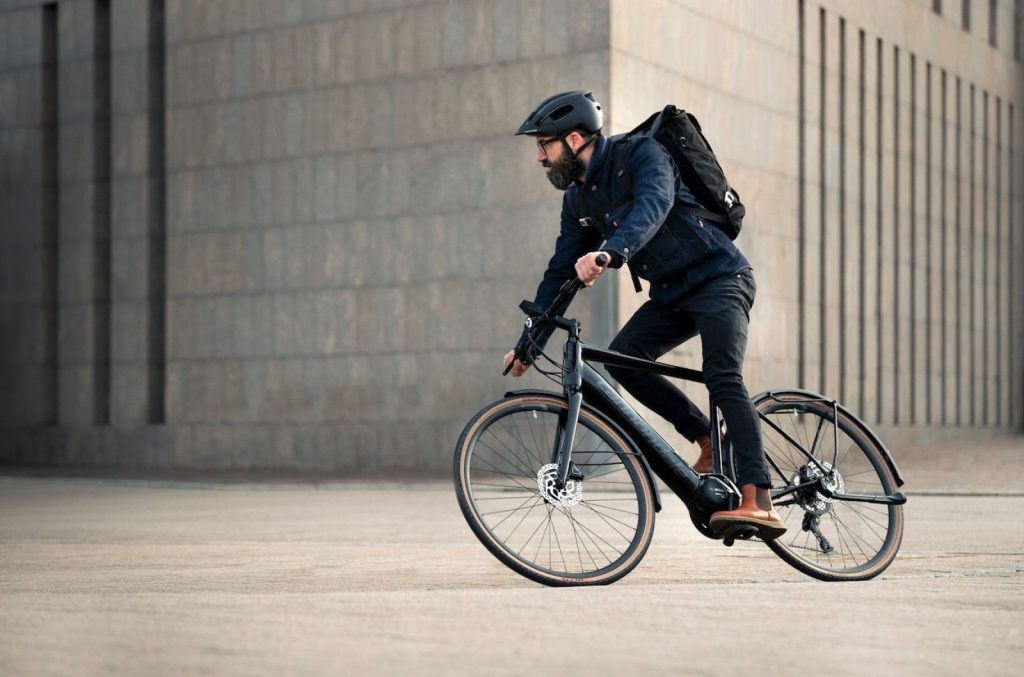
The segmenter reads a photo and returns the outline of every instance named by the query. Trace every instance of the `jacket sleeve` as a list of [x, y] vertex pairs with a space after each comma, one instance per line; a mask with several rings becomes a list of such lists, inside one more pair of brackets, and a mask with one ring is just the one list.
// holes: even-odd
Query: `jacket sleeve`
[[652, 239], [664, 222], [675, 202], [678, 175], [672, 159], [656, 140], [648, 137], [639, 137], [627, 152], [625, 162], [626, 168], [633, 180], [633, 206], [613, 237], [602, 248], [615, 253], [627, 262]]
[[[575, 185], [563, 195], [560, 232], [556, 240], [554, 253], [549, 262], [546, 270], [535, 295], [535, 303], [546, 309], [555, 298], [561, 286], [568, 280], [576, 276], [575, 263], [584, 254], [596, 250], [601, 241], [600, 233], [593, 227], [582, 227], [572, 207], [571, 191], [576, 190]], [[539, 348], [543, 348], [553, 331], [554, 327], [548, 327], [538, 339]], [[571, 298], [558, 310], [558, 314], [563, 314], [571, 302]], [[525, 328], [521, 335], [520, 340], [526, 337]]]

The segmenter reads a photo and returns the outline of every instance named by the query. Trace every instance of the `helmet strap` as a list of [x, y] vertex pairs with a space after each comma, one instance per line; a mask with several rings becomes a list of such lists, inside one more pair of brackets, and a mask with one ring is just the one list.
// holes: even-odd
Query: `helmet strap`
[[595, 134], [583, 144], [582, 144], [578, 150], [574, 152], [567, 142], [566, 139], [568, 135], [567, 133], [566, 135], [561, 137], [561, 141], [567, 153], [574, 157], [578, 157], [579, 153], [586, 149], [591, 143], [595, 141], [598, 135]]

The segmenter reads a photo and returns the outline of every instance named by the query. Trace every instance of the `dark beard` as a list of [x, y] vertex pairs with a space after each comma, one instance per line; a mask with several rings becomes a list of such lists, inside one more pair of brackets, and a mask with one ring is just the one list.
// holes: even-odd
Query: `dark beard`
[[556, 189], [564, 191], [582, 174], [584, 167], [583, 163], [577, 156], [566, 153], [563, 158], [554, 163], [546, 164], [547, 168], [547, 176], [549, 180]]

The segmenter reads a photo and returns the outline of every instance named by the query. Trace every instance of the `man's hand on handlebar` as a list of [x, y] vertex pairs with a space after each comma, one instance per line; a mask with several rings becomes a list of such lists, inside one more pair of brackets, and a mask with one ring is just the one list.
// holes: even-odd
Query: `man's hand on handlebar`
[[[539, 306], [529, 301], [523, 301], [519, 308], [532, 317], [526, 322], [531, 331], [525, 345], [531, 345], [540, 328], [554, 321], [560, 320], [552, 316], [563, 303], [567, 303], [582, 286], [590, 287], [601, 274], [610, 261], [610, 257], [607, 253], [599, 251], [580, 257], [575, 266], [579, 278], [567, 280], [548, 309], [541, 312], [539, 316], [533, 317], [534, 312], [539, 312]], [[504, 374], [510, 374], [514, 377], [520, 377], [529, 369], [530, 365], [517, 358], [517, 354], [525, 356], [528, 360], [533, 357], [527, 353], [525, 346], [521, 345], [505, 355], [503, 359]]]
[[579, 279], [586, 287], [592, 286], [597, 279], [604, 271], [610, 259], [607, 254], [599, 251], [587, 254], [577, 260], [575, 267], [576, 272]]
[[[528, 370], [530, 366], [523, 363], [519, 360], [515, 358], [515, 350], [511, 350], [504, 356], [503, 367], [506, 371], [508, 373], [515, 377], [520, 377]], [[508, 368], [512, 365], [510, 369]]]

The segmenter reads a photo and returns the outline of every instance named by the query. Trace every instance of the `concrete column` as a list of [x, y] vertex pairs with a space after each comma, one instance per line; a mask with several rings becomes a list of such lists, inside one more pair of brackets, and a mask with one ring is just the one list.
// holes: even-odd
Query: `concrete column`
[[994, 174], [994, 142], [995, 138], [994, 125], [995, 116], [994, 111], [995, 102], [992, 92], [985, 88], [982, 106], [983, 116], [985, 122], [983, 154], [984, 173], [982, 181], [984, 189], [983, 220], [984, 240], [984, 259], [982, 272], [984, 284], [984, 306], [982, 340], [984, 371], [983, 406], [984, 412], [981, 419], [984, 426], [995, 425], [995, 413], [997, 409], [996, 395], [995, 350], [997, 334], [995, 317], [996, 297], [997, 260], [995, 253], [997, 234], [994, 211], [995, 191]]
[[823, 82], [825, 107], [821, 114], [821, 125], [824, 130], [824, 154], [818, 157], [825, 164], [819, 168], [823, 202], [818, 226], [819, 234], [819, 245], [816, 250], [809, 252], [809, 259], [815, 259], [820, 272], [817, 284], [821, 301], [816, 312], [820, 337], [821, 380], [817, 390], [830, 397], [838, 397], [842, 388], [840, 383], [841, 353], [842, 309], [840, 305], [841, 265], [843, 253], [841, 243], [840, 208], [843, 188], [840, 184], [840, 145], [839, 124], [841, 113], [839, 104], [840, 72], [840, 17], [829, 12], [825, 14], [824, 32], [822, 36], [825, 41], [825, 77]]
[[911, 138], [913, 146], [912, 166], [913, 170], [911, 211], [913, 222], [913, 245], [911, 249], [911, 267], [915, 282], [912, 292], [912, 325], [914, 329], [909, 345], [912, 357], [912, 377], [913, 397], [910, 421], [914, 425], [924, 425], [928, 418], [928, 405], [930, 394], [929, 350], [931, 345], [929, 295], [930, 275], [931, 233], [926, 202], [929, 173], [927, 150], [927, 70], [920, 57], [915, 55], [912, 72], [911, 93], [913, 104], [911, 115], [913, 133]]
[[1015, 261], [1013, 249], [1014, 239], [1014, 225], [1011, 220], [1011, 191], [1010, 178], [1011, 156], [1009, 145], [1010, 116], [1008, 102], [1004, 99], [1000, 105], [999, 126], [999, 149], [997, 153], [998, 165], [997, 169], [999, 201], [997, 207], [999, 218], [1000, 245], [998, 254], [1002, 262], [1002, 273], [1000, 281], [1001, 301], [996, 311], [1001, 319], [1000, 346], [1000, 406], [999, 417], [1001, 425], [1012, 425], [1014, 413], [1012, 407], [1014, 376], [1014, 314], [1011, 310], [1016, 298], [1013, 287], [1015, 276]]
[[150, 398], [148, 361], [149, 357], [148, 292], [151, 183], [149, 179], [151, 124], [148, 105], [150, 88], [161, 85], [151, 81], [149, 69], [149, 3], [126, 0], [112, 0], [112, 131], [113, 147], [111, 228], [113, 240], [112, 255], [112, 421], [120, 425], [145, 425], [148, 421], [148, 406]]
[[970, 369], [970, 410], [969, 419], [972, 426], [980, 425], [984, 418], [984, 381], [985, 371], [983, 358], [984, 280], [984, 239], [983, 226], [984, 190], [982, 182], [983, 170], [984, 117], [981, 88], [976, 85], [971, 88], [970, 112], [972, 128], [969, 145], [971, 178], [969, 182], [970, 240], [968, 250], [970, 258], [969, 285], [970, 327], [969, 331]]
[[944, 318], [944, 393], [943, 422], [950, 425], [958, 424], [958, 402], [960, 397], [957, 376], [959, 367], [958, 350], [958, 276], [959, 242], [957, 236], [959, 220], [958, 154], [959, 112], [956, 95], [956, 79], [954, 73], [947, 72], [944, 106], [945, 126], [945, 174], [943, 178], [943, 208], [946, 239], [943, 268], [944, 292], [943, 308]]
[[0, 26], [0, 135], [4, 148], [0, 174], [0, 214], [4, 214], [0, 235], [0, 381], [6, 385], [0, 391], [0, 427], [51, 425], [56, 422], [55, 336], [56, 196], [56, 59], [55, 46], [56, 17], [39, 6], [6, 12]]
[[969, 360], [967, 331], [970, 315], [967, 274], [968, 268], [967, 248], [969, 216], [968, 205], [969, 191], [965, 188], [970, 176], [968, 147], [969, 125], [968, 89], [960, 78], [954, 78], [953, 98], [951, 102], [954, 128], [951, 140], [953, 155], [953, 182], [951, 189], [954, 200], [951, 208], [953, 237], [952, 241], [954, 290], [952, 298], [952, 367], [954, 378], [952, 391], [955, 403], [952, 420], [958, 425], [964, 425], [969, 419], [969, 385], [968, 376]]
[[58, 4], [59, 84], [59, 147], [60, 214], [58, 259], [59, 263], [59, 422], [64, 425], [94, 424], [106, 405], [97, 399], [97, 381], [106, 377], [101, 371], [108, 367], [96, 363], [97, 339], [102, 340], [103, 333], [96, 325], [103, 320], [96, 313], [107, 299], [98, 297], [104, 293], [97, 258], [97, 189], [95, 173], [97, 148], [94, 130], [97, 103], [94, 88], [96, 78], [94, 4], [85, 0], [72, 0]]
[[879, 114], [879, 59], [880, 53], [877, 37], [867, 35], [865, 43], [865, 94], [864, 177], [865, 189], [864, 202], [865, 222], [863, 235], [864, 241], [864, 279], [862, 301], [864, 316], [864, 359], [862, 367], [863, 394], [860, 404], [860, 413], [866, 420], [877, 421], [879, 406], [879, 391], [880, 339], [882, 328], [880, 317], [880, 275], [879, 260], [881, 223], [880, 219], [879, 142], [879, 126], [881, 122]]
[[926, 74], [926, 92], [931, 93], [925, 100], [925, 132], [924, 142], [930, 149], [930, 162], [926, 151], [925, 180], [926, 217], [922, 222], [926, 239], [929, 243], [927, 260], [928, 288], [926, 301], [928, 317], [927, 330], [928, 339], [927, 400], [926, 423], [939, 424], [943, 419], [942, 380], [945, 369], [944, 356], [942, 352], [943, 308], [945, 273], [943, 254], [945, 242], [944, 231], [945, 227], [943, 207], [945, 191], [944, 186], [942, 150], [943, 118], [941, 79], [942, 71], [933, 65], [930, 70], [930, 82]]
[[843, 347], [840, 365], [840, 388], [837, 396], [849, 406], [859, 409], [862, 389], [861, 353], [862, 319], [860, 312], [860, 293], [863, 270], [861, 264], [861, 232], [866, 223], [861, 224], [861, 217], [864, 193], [860, 184], [861, 156], [863, 139], [860, 128], [861, 93], [860, 32], [856, 25], [847, 25], [845, 39], [845, 65], [844, 106], [845, 112], [844, 135], [844, 177], [843, 224], [841, 241], [842, 273], [841, 283], [843, 328], [840, 339]]
[[[1024, 192], [1021, 191], [1020, 182], [1024, 174], [1024, 164], [1021, 150], [1021, 136], [1024, 131], [1024, 110], [1016, 98], [1012, 110], [1012, 135], [1009, 141], [1011, 149], [1010, 202], [1011, 200], [1010, 223], [1013, 230], [1012, 243], [1015, 259], [1019, 261], [1024, 254], [1024, 219]], [[1013, 280], [1011, 291], [1014, 300], [1011, 304], [1012, 314], [1012, 323], [1014, 327], [1012, 372], [1014, 381], [1012, 389], [1011, 408], [1014, 428], [1018, 430], [1024, 429], [1024, 351], [1024, 312], [1021, 308], [1024, 303], [1024, 276], [1018, 268], [1014, 267]]]
[[825, 26], [825, 11], [808, 2], [805, 20], [806, 24], [805, 101], [806, 110], [805, 163], [806, 172], [805, 191], [805, 227], [802, 235], [803, 267], [804, 274], [798, 289], [802, 293], [803, 313], [802, 331], [804, 380], [798, 386], [819, 392], [824, 384], [821, 323], [822, 292], [821, 275], [825, 262], [821, 260], [821, 237], [825, 216], [822, 199], [823, 166], [822, 153], [824, 118], [828, 113], [828, 101], [826, 97], [823, 111], [822, 98], [827, 92], [827, 82], [822, 82], [822, 43], [826, 38], [822, 31]]
[[893, 254], [896, 271], [894, 279], [897, 307], [894, 312], [896, 334], [894, 355], [895, 373], [894, 395], [897, 404], [894, 413], [899, 424], [906, 425], [911, 424], [914, 387], [916, 354], [911, 341], [914, 320], [912, 300], [915, 284], [915, 258], [912, 217], [913, 197], [911, 162], [911, 99], [910, 50], [901, 46], [898, 62], [895, 66], [894, 101], [898, 101], [898, 113], [894, 110], [894, 138], [895, 164], [898, 168], [898, 179], [895, 186], [894, 240], [896, 247]]

